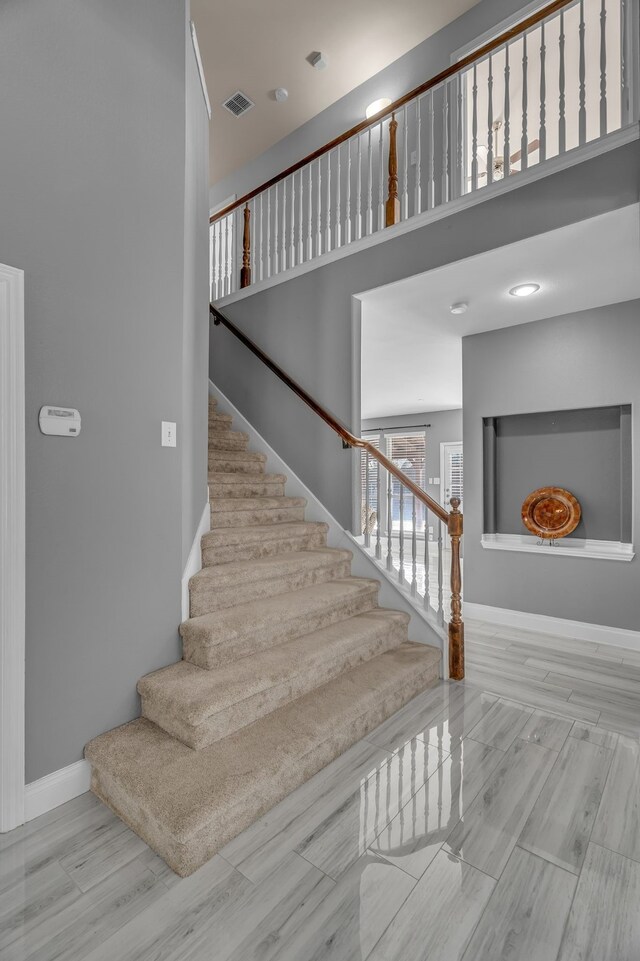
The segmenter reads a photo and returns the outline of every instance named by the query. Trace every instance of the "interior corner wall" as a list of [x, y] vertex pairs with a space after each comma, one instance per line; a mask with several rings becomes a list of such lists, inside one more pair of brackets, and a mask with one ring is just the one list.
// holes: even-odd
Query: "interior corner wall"
[[209, 285], [209, 221], [208, 182], [209, 160], [209, 119], [194, 51], [189, 19], [185, 17], [186, 108], [185, 119], [185, 209], [184, 246], [184, 312], [182, 370], [183, 410], [178, 440], [182, 453], [182, 562], [185, 566], [207, 500], [208, 400], [208, 351], [210, 290]]
[[[0, 169], [0, 261], [25, 270], [26, 356], [27, 595], [26, 608], [26, 779], [30, 782], [80, 759], [86, 740], [138, 714], [137, 677], [179, 658], [182, 557], [182, 456], [185, 185], [185, 5], [172, 0], [5, 0], [0, 6], [0, 127], [2, 142]], [[38, 410], [46, 402], [80, 409], [83, 430], [77, 438], [44, 437], [38, 430]], [[160, 447], [160, 420], [178, 422], [178, 448]]]
[[634, 521], [633, 542], [637, 552], [640, 547], [640, 524], [638, 506], [640, 467], [640, 385], [637, 368], [640, 355], [640, 301], [636, 300], [463, 338], [463, 437], [465, 461], [465, 555], [464, 588], [466, 602], [637, 631], [640, 625], [640, 596], [638, 592], [639, 557], [624, 562], [485, 550], [481, 546], [483, 523], [483, 418], [512, 414], [631, 404]]

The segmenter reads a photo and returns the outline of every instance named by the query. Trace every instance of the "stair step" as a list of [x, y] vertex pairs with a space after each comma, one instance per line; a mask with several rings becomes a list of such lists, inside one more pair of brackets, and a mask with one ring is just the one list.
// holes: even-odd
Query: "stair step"
[[303, 521], [306, 502], [304, 498], [280, 496], [278, 497], [229, 498], [216, 497], [210, 501], [211, 513], [211, 528], [275, 524], [291, 521]]
[[408, 615], [399, 612], [376, 609], [240, 660], [216, 671], [205, 671], [183, 660], [141, 679], [138, 684], [143, 715], [192, 748], [201, 749], [231, 734], [369, 659], [400, 645], [407, 640]]
[[208, 419], [209, 429], [219, 430], [230, 430], [233, 419], [231, 415], [221, 414], [210, 411]]
[[236, 528], [221, 528], [205, 533], [201, 540], [202, 560], [203, 566], [214, 566], [237, 560], [249, 560], [284, 553], [314, 549], [326, 546], [328, 527], [325, 523], [304, 521], [298, 522]]
[[251, 451], [209, 450], [208, 457], [208, 471], [222, 472], [245, 473], [251, 474], [264, 473], [264, 466], [266, 462], [266, 455]]
[[352, 552], [323, 547], [319, 550], [278, 555], [257, 560], [233, 562], [217, 566], [205, 567], [189, 579], [190, 615], [194, 617], [231, 607], [263, 597], [269, 597], [298, 590], [303, 587], [349, 576], [351, 571]]
[[208, 477], [209, 489], [212, 497], [243, 497], [266, 496], [284, 496], [285, 475], [279, 474], [262, 474], [258, 476], [252, 475], [248, 477], [236, 472], [220, 472], [210, 471]]
[[91, 740], [84, 752], [92, 767], [91, 790], [152, 847], [181, 877], [191, 874], [224, 845], [309, 778], [437, 679], [439, 652], [427, 646], [408, 643], [369, 660], [241, 730], [201, 751], [192, 750], [143, 717]]
[[210, 425], [208, 435], [208, 445], [209, 451], [227, 451], [231, 450], [240, 451], [246, 451], [249, 441], [249, 435], [243, 432], [235, 431], [228, 429], [221, 430], [213, 428]]
[[216, 398], [211, 395], [210, 394], [208, 398], [209, 410], [211, 411], [216, 409], [218, 405], [218, 402]]
[[184, 659], [204, 669], [213, 670], [238, 659], [307, 634], [334, 623], [376, 608], [379, 582], [362, 578], [348, 577], [312, 586], [290, 593], [248, 602], [235, 607], [187, 619], [180, 627]]

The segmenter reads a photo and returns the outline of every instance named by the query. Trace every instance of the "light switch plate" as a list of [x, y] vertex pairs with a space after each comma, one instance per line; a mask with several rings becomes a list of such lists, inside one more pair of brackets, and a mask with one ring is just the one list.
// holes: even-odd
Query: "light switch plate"
[[162, 421], [161, 442], [163, 447], [176, 447], [176, 422], [166, 422]]

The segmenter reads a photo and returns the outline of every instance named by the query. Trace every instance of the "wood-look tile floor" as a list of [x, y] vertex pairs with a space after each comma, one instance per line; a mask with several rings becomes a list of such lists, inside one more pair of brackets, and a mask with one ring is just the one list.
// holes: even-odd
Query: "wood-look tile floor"
[[373, 961], [638, 961], [640, 954], [640, 655], [618, 648], [504, 630], [480, 623], [467, 625], [467, 680], [461, 684], [443, 683], [421, 695], [244, 832], [193, 876], [182, 881], [94, 797], [87, 794], [0, 838], [0, 960], [7, 961]]

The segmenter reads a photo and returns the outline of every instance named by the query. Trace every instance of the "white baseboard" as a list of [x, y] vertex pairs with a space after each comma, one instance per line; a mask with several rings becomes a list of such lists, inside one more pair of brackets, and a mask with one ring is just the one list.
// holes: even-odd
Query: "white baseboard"
[[201, 570], [202, 565], [201, 556], [201, 538], [206, 532], [210, 530], [210, 512], [209, 499], [207, 494], [207, 500], [194, 539], [182, 576], [181, 589], [181, 601], [182, 621], [186, 620], [189, 616], [189, 594], [188, 583], [190, 578], [196, 573]]
[[593, 642], [604, 645], [617, 646], [640, 651], [640, 631], [618, 628], [537, 614], [495, 607], [464, 601], [464, 617], [486, 621], [493, 624], [541, 633]]
[[25, 786], [24, 809], [24, 821], [29, 821], [88, 791], [90, 787], [91, 768], [89, 762], [83, 759], [50, 774]]
[[381, 577], [381, 570], [377, 564], [339, 523], [307, 486], [289, 467], [262, 436], [218, 388], [210, 380], [209, 393], [218, 400], [221, 412], [231, 414], [234, 420], [234, 427], [249, 434], [251, 446], [267, 456], [266, 468], [269, 472], [282, 473], [287, 476], [287, 495], [303, 497], [307, 500], [306, 520], [325, 522], [329, 527], [328, 542], [332, 547], [351, 551], [353, 555], [352, 570], [354, 576], [374, 579], [380, 582], [379, 602], [381, 606], [406, 612], [410, 617], [409, 635], [412, 640], [443, 649], [443, 638], [434, 628], [424, 611], [420, 610], [398, 587], [385, 577]]

